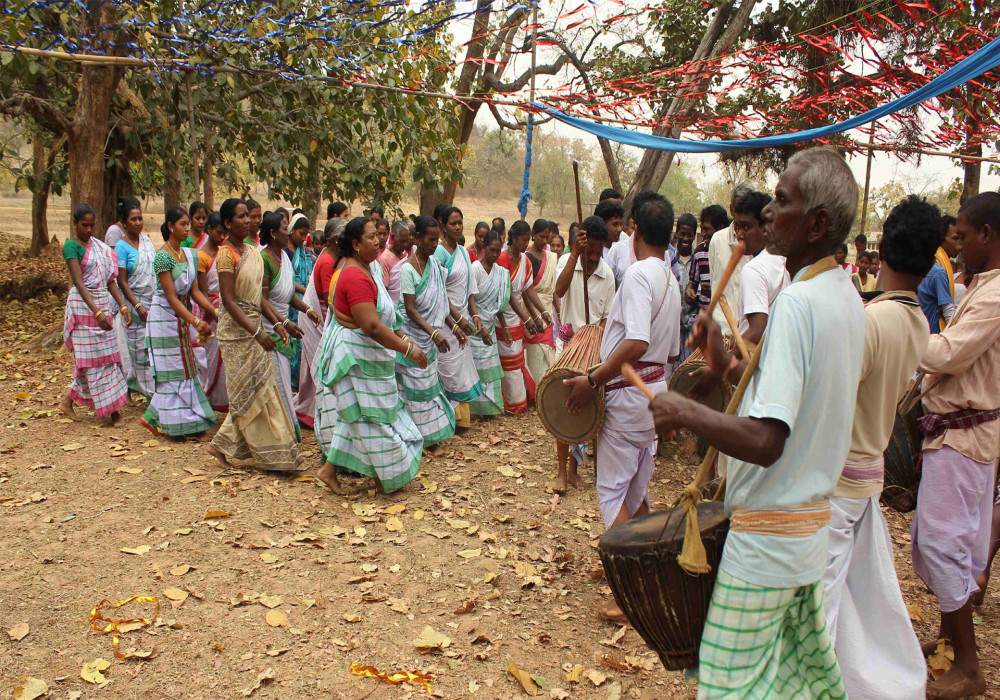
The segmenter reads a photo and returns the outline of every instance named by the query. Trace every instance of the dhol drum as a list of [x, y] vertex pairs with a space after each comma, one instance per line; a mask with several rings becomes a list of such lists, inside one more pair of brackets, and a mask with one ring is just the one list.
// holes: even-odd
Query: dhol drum
[[880, 501], [898, 512], [910, 512], [916, 507], [921, 471], [923, 437], [919, 430], [918, 419], [925, 414], [919, 401], [904, 413], [906, 398], [897, 410], [893, 429], [888, 446], [883, 454], [884, 466], [884, 486]]
[[558, 358], [538, 383], [536, 390], [536, 404], [540, 420], [553, 437], [566, 444], [574, 445], [587, 443], [597, 434], [603, 422], [605, 408], [603, 387], [597, 390], [594, 401], [579, 413], [570, 414], [566, 405], [571, 389], [563, 384], [563, 380], [583, 375], [600, 361], [600, 345], [603, 329], [596, 325], [586, 325], [574, 335]]
[[[669, 389], [688, 396], [690, 391], [697, 385], [699, 380], [693, 374], [698, 370], [707, 366], [707, 362], [700, 349], [696, 350], [674, 370], [670, 377], [668, 384]], [[724, 411], [732, 394], [732, 387], [728, 382], [712, 379], [707, 389], [707, 394], [697, 400], [712, 409], [720, 412]]]
[[607, 579], [618, 605], [649, 647], [656, 651], [666, 670], [678, 670], [697, 667], [701, 639], [729, 526], [729, 521], [722, 502], [705, 502], [697, 505], [699, 527], [711, 572], [701, 575], [693, 575], [684, 570], [677, 561], [683, 546], [686, 520], [683, 508], [655, 512], [629, 521], [608, 531], [600, 541], [599, 550]]

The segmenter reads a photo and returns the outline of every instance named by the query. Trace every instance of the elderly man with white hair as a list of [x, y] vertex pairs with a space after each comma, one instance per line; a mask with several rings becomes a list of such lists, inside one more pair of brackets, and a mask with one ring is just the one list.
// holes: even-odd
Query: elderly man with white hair
[[858, 189], [848, 164], [835, 149], [824, 147], [798, 152], [778, 179], [774, 200], [762, 210], [768, 253], [784, 256], [793, 282], [774, 299], [765, 336], [748, 365], [726, 350], [718, 323], [702, 313], [691, 334], [717, 375], [736, 383], [749, 368], [749, 384], [736, 415], [721, 414], [675, 392], [660, 393], [651, 404], [657, 429], [661, 434], [685, 427], [730, 457], [725, 505], [731, 522], [700, 647], [699, 698], [846, 698], [846, 692], [824, 617], [823, 577], [828, 561], [830, 502], [849, 451], [858, 383], [861, 374], [865, 333], [864, 308], [849, 279], [837, 267], [832, 254], [848, 235], [857, 210]]
[[[709, 268], [712, 293], [714, 294], [719, 284], [733, 252], [739, 244], [735, 223], [731, 223], [727, 228], [717, 231], [713, 234], [709, 244]], [[724, 295], [729, 306], [735, 310], [739, 298], [742, 267], [754, 257], [749, 255], [743, 255], [724, 289]], [[735, 208], [741, 199], [756, 189], [750, 184], [745, 182], [739, 184], [733, 189], [729, 209], [730, 220], [735, 216]], [[723, 335], [731, 335], [731, 330], [727, 324], [723, 311], [718, 305], [713, 312], [713, 317], [723, 330]]]

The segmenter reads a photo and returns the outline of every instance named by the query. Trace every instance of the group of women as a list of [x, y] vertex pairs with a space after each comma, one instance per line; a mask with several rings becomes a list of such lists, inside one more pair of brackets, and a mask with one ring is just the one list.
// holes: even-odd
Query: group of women
[[393, 265], [391, 277], [398, 282], [398, 299], [389, 292], [378, 257], [390, 248], [390, 226], [370, 217], [349, 219], [346, 206], [314, 235], [302, 212], [266, 212], [253, 200], [227, 199], [216, 213], [199, 203], [167, 210], [161, 229], [164, 243], [158, 250], [144, 233], [140, 202], [124, 198], [103, 242], [94, 235], [95, 213], [85, 204], [73, 211], [74, 233], [63, 249], [73, 283], [66, 305], [64, 340], [74, 356], [74, 379], [60, 409], [75, 419], [74, 404], [86, 405], [117, 423], [133, 392], [149, 399], [141, 423], [155, 433], [207, 440], [206, 431], [218, 425], [216, 411], [226, 413], [207, 450], [225, 466], [232, 459], [253, 461], [258, 468], [283, 471], [300, 468], [300, 423], [313, 429], [323, 457], [318, 477], [336, 493], [344, 493], [337, 471], [373, 477], [379, 491], [392, 492], [415, 478], [424, 448], [435, 452], [457, 429], [469, 427], [472, 415], [489, 416], [524, 410], [534, 387], [523, 344], [552, 346], [551, 289], [555, 263], [547, 249], [547, 228], [515, 222], [508, 238], [500, 225], [477, 233], [474, 244], [464, 247], [462, 210], [448, 206], [414, 220], [412, 244]]

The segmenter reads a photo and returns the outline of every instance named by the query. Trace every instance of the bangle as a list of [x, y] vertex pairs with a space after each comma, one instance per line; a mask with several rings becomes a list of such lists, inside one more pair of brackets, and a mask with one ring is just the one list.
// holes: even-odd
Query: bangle
[[452, 334], [457, 336], [457, 332], [460, 328], [460, 323], [456, 322], [454, 326], [452, 328]]
[[99, 309], [93, 314], [95, 319], [99, 319], [104, 313], [103, 310]]
[[285, 319], [281, 321], [280, 325], [286, 328], [287, 330], [287, 323], [291, 322], [289, 321], [291, 320], [286, 317]]
[[121, 304], [119, 308], [122, 313], [124, 313], [128, 311], [128, 307], [123, 303], [124, 304]]
[[439, 335], [439, 332], [436, 328], [431, 335], [430, 337], [432, 341]]
[[404, 354], [404, 358], [409, 358], [413, 348], [413, 346], [412, 342], [408, 341], [407, 342], [407, 348], [405, 353]]
[[259, 324], [258, 327], [257, 331], [254, 333], [253, 337], [254, 339], [258, 338], [262, 330], [262, 324]]

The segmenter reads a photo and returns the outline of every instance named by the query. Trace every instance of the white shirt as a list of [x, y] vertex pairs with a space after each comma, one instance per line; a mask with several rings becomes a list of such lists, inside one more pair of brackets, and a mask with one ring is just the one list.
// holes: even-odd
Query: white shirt
[[[618, 346], [626, 340], [640, 340], [649, 344], [640, 361], [666, 365], [669, 357], [678, 355], [680, 351], [680, 287], [667, 262], [654, 258], [647, 258], [629, 266], [614, 298], [601, 342], [601, 361], [606, 361]], [[652, 430], [654, 426], [648, 400], [641, 391], [630, 386], [606, 393], [605, 425], [612, 429], [630, 432]], [[653, 392], [666, 391], [665, 379], [649, 385]]]
[[[602, 258], [594, 272], [587, 280], [590, 311], [590, 323], [596, 324], [607, 318], [615, 295], [615, 278], [609, 265]], [[582, 261], [578, 259], [570, 285], [562, 299], [561, 311], [559, 316], [561, 324], [570, 324], [575, 332], [586, 324], [583, 299], [583, 272]], [[556, 280], [562, 274], [568, 264], [570, 255], [559, 257], [556, 269]]]
[[[616, 285], [620, 286], [626, 271], [635, 261], [635, 255], [632, 237], [622, 233], [620, 240], [612, 245], [604, 259], [611, 268], [614, 274]], [[669, 249], [664, 254], [664, 260], [671, 261]]]
[[[728, 482], [725, 505], [730, 515], [736, 508], [771, 509], [806, 505], [832, 496], [850, 449], [857, 390], [862, 368], [865, 337], [865, 315], [863, 305], [850, 280], [835, 268], [804, 282], [794, 282], [779, 294], [772, 308], [760, 360], [737, 415], [779, 420], [790, 430], [781, 457], [768, 469], [729, 457]], [[819, 582], [828, 564], [828, 528], [824, 527], [809, 537], [794, 538], [729, 531], [720, 568], [733, 576], [754, 585], [777, 588], [792, 588]], [[805, 268], [796, 275], [796, 281], [806, 273]]]
[[739, 296], [737, 309], [738, 329], [742, 335], [749, 329], [748, 315], [759, 313], [767, 314], [780, 292], [791, 283], [785, 264], [785, 258], [768, 253], [763, 249], [759, 254], [751, 259], [743, 268], [740, 274]]
[[[737, 236], [732, 226], [715, 232], [709, 243], [709, 259], [711, 288], [714, 295], [721, 281], [723, 273], [728, 265], [732, 253], [738, 246]], [[751, 259], [748, 255], [743, 257], [736, 267], [723, 292], [731, 309], [739, 298], [740, 274], [744, 265]], [[717, 306], [713, 313], [713, 318], [720, 326], [724, 335], [732, 335], [722, 310]]]

